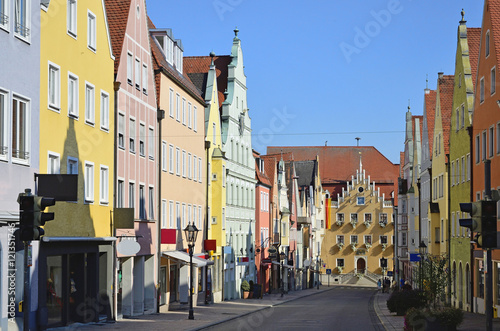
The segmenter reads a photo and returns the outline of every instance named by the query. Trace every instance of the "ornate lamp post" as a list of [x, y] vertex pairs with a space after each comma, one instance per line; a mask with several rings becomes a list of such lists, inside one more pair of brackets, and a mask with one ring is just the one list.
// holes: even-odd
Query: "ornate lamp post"
[[420, 289], [423, 290], [423, 262], [422, 264], [423, 255], [426, 254], [427, 247], [423, 240], [421, 241], [419, 245], [419, 251], [420, 259], [419, 263], [420, 275]]
[[[382, 276], [383, 284], [383, 292], [385, 292], [385, 285], [386, 283], [385, 278], [385, 274], [387, 267], [387, 259], [383, 257], [381, 258], [380, 259], [380, 263], [382, 271], [383, 277]], [[386, 289], [388, 293], [390, 290], [390, 285], [389, 288]]]
[[281, 297], [283, 297], [284, 293], [284, 284], [283, 267], [283, 261], [285, 258], [285, 254], [286, 253], [282, 252], [279, 254], [280, 258], [280, 276], [281, 280], [280, 283], [280, 287]]
[[194, 319], [193, 302], [193, 262], [192, 260], [193, 256], [193, 252], [197, 236], [199, 230], [197, 228], [193, 222], [193, 224], [189, 223], [187, 227], [184, 229], [186, 240], [188, 244], [190, 260], [190, 299], [189, 314], [188, 319], [192, 320]]

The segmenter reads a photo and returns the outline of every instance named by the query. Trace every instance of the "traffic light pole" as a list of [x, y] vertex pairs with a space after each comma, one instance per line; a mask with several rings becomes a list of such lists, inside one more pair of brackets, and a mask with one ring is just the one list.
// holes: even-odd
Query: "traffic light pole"
[[[493, 305], [493, 280], [492, 273], [493, 275], [491, 249], [486, 247], [486, 266], [485, 289], [485, 304], [486, 326], [486, 331], [492, 331]], [[488, 158], [484, 161], [485, 181], [485, 200], [492, 200], [491, 189], [491, 162]]]
[[24, 280], [23, 303], [22, 307], [23, 317], [23, 331], [29, 331], [29, 323], [30, 317], [29, 319], [30, 309], [30, 276], [28, 262], [28, 258], [29, 242], [24, 240]]

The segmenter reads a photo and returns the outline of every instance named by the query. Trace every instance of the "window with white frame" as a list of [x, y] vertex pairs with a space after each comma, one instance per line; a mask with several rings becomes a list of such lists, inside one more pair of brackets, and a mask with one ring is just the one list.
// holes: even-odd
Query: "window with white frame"
[[8, 106], [7, 99], [8, 101], [8, 96], [7, 92], [0, 90], [0, 159], [6, 159], [8, 151], [8, 139], [7, 135], [8, 129]]
[[197, 206], [195, 205], [193, 205], [193, 211], [192, 218], [193, 216], [192, 220], [193, 224], [196, 224], [197, 220], [198, 220], [197, 215]]
[[118, 147], [122, 149], [124, 149], [125, 148], [124, 143], [125, 139], [125, 114], [121, 113], [119, 113], [118, 116]]
[[122, 180], [118, 180], [117, 185], [117, 208], [123, 208], [124, 206], [124, 181]]
[[212, 136], [212, 144], [215, 145], [216, 145], [216, 127], [215, 123], [212, 123], [212, 131], [213, 129]]
[[487, 147], [487, 142], [486, 131], [483, 131], [482, 134], [482, 145], [481, 152], [482, 150], [481, 157], [482, 155], [482, 160], [484, 160], [486, 159]]
[[194, 106], [193, 115], [193, 129], [196, 133], [197, 131], [197, 108], [198, 107]]
[[187, 116], [186, 111], [186, 99], [184, 98], [182, 98], [182, 124], [185, 125], [186, 125]]
[[370, 213], [365, 213], [364, 216], [364, 222], [370, 224], [372, 223], [372, 214]]
[[75, 37], [77, 36], [77, 0], [68, 0], [67, 7], [67, 30], [69, 34]]
[[491, 70], [490, 75], [490, 91], [491, 95], [495, 94], [496, 90], [496, 69], [494, 66]]
[[100, 168], [100, 203], [103, 204], [108, 204], [109, 200], [109, 169], [107, 166], [101, 165]]
[[169, 171], [172, 175], [174, 172], [174, 146], [171, 144], [169, 144]]
[[461, 181], [462, 183], [466, 181], [466, 170], [465, 161], [465, 157], [462, 157], [461, 160]]
[[192, 167], [191, 168], [192, 161], [192, 157], [191, 153], [188, 153], [187, 160], [187, 178], [190, 179], [192, 178], [192, 171], [191, 173]]
[[467, 176], [467, 181], [470, 181], [471, 175], [470, 157], [470, 154], [467, 154], [466, 157]]
[[90, 11], [88, 11], [88, 24], [87, 22], [88, 27], [87, 34], [88, 46], [91, 50], [95, 51], [96, 49], [96, 15], [94, 14]]
[[129, 141], [129, 149], [131, 153], [135, 153], [135, 144], [136, 128], [135, 119], [131, 118], [130, 117], [129, 126], [129, 130], [130, 134]]
[[485, 86], [484, 81], [484, 77], [481, 77], [480, 82], [480, 103], [484, 102], [485, 92], [484, 90]]
[[48, 107], [57, 110], [61, 109], [60, 108], [60, 67], [53, 63], [49, 62], [48, 69]]
[[135, 60], [135, 85], [136, 89], [140, 90], [141, 68], [141, 64], [140, 59], [136, 57]]
[[188, 104], [188, 128], [192, 128], [192, 105], [189, 101]]
[[180, 113], [181, 111], [180, 107], [181, 107], [180, 101], [181, 103], [180, 99], [180, 95], [178, 94], [176, 94], [176, 120], [180, 122], [180, 115], [181, 117]]
[[350, 216], [350, 222], [355, 223], [359, 222], [358, 221], [358, 214], [356, 213], [351, 213]]
[[129, 208], [135, 208], [135, 183], [133, 182], [129, 182]]
[[485, 38], [485, 57], [488, 57], [490, 53], [490, 32], [489, 29], [486, 33]]
[[90, 162], [85, 162], [84, 187], [84, 191], [85, 201], [88, 202], [93, 202], [94, 200], [94, 163]]
[[455, 161], [452, 161], [451, 164], [451, 186], [454, 186], [455, 182]]
[[226, 225], [226, 218], [225, 209], [223, 206], [222, 211], [222, 229], [225, 229]]
[[388, 224], [388, 222], [387, 213], [380, 213], [379, 216], [379, 220], [380, 224], [384, 225], [384, 226]]
[[176, 212], [175, 216], [176, 220], [176, 227], [179, 231], [180, 230], [182, 225], [181, 222], [181, 212], [180, 203], [178, 202], [176, 202]]
[[180, 176], [181, 168], [181, 155], [180, 148], [176, 147], [176, 175], [179, 176]]
[[493, 126], [489, 128], [488, 137], [488, 151], [489, 151], [488, 155], [489, 157], [493, 157], [494, 153], [494, 128]]
[[133, 78], [134, 62], [133, 55], [131, 52], [127, 52], [127, 81], [129, 85], [133, 85]]
[[201, 156], [198, 160], [198, 180], [201, 184], [202, 182], [202, 161]]
[[187, 163], [186, 158], [186, 152], [184, 149], [182, 152], [182, 177], [186, 178], [186, 167]]
[[93, 124], [94, 124], [95, 118], [95, 90], [94, 86], [88, 83], [86, 83], [85, 102], [85, 119], [86, 123]]
[[343, 267], [345, 266], [344, 259], [342, 258], [337, 258], [336, 261], [336, 266], [339, 267]]
[[169, 113], [170, 117], [174, 118], [174, 93], [173, 89], [169, 89]]
[[139, 138], [139, 153], [141, 156], [145, 156], [145, 140], [146, 136], [145, 129], [145, 125], [144, 123], [140, 123]]
[[162, 171], [167, 171], [167, 151], [168, 153], [167, 143], [166, 141], [162, 141], [162, 152], [161, 158], [162, 162], [161, 163]]
[[388, 244], [388, 239], [386, 235], [381, 235], [379, 238], [380, 243], [383, 244]]
[[226, 187], [226, 168], [224, 164], [222, 167], [222, 186], [225, 187]]
[[147, 65], [143, 63], [142, 72], [142, 89], [143, 93], [147, 95], [148, 85], [148, 69]]
[[337, 213], [336, 216], [336, 222], [342, 224], [344, 223], [344, 213]]
[[372, 236], [370, 235], [365, 235], [364, 238], [364, 244], [366, 244], [371, 245], [372, 243]]
[[67, 161], [67, 174], [78, 174], [78, 164], [79, 162], [77, 158], [72, 157], [68, 156]]
[[[462, 128], [464, 128], [465, 122], [465, 107], [463, 103], [461, 106], [460, 126]], [[458, 126], [458, 123], [457, 124]]]
[[337, 244], [343, 244], [345, 243], [344, 236], [345, 235], [337, 235]]
[[148, 142], [148, 149], [149, 159], [153, 160], [154, 159], [155, 149], [155, 142], [154, 129], [153, 127], [149, 127]]
[[477, 165], [480, 161], [480, 136], [478, 135], [476, 135], [475, 140], [475, 162]]
[[198, 228], [201, 229], [202, 227], [202, 206], [198, 206]]
[[147, 215], [146, 214], [146, 207], [145, 203], [146, 203], [145, 193], [145, 189], [144, 185], [140, 184], [139, 187], [139, 217], [141, 220], [145, 220]]
[[49, 151], [48, 154], [47, 174], [59, 174], [60, 172], [60, 154], [53, 152]]
[[358, 235], [351, 235], [350, 238], [350, 243], [353, 244], [358, 244]]
[[192, 179], [195, 181], [197, 181], [197, 159], [196, 155], [193, 155], [192, 168], [193, 166], [192, 175]]
[[174, 221], [175, 217], [174, 208], [174, 201], [170, 200], [169, 203], [169, 228], [173, 229], [174, 227]]
[[78, 76], [75, 75], [71, 73], [68, 73], [68, 115], [72, 117], [78, 118], [79, 114], [79, 108], [78, 110], [79, 104], [79, 95]]
[[154, 198], [154, 189], [153, 187], [149, 187], [148, 193], [149, 211], [149, 219], [152, 220], [154, 219]]
[[14, 30], [16, 35], [26, 40], [30, 35], [30, 7], [31, 1], [25, 0], [14, 0]]
[[28, 128], [29, 122], [28, 123], [29, 115], [29, 102], [15, 95], [13, 96], [12, 109], [12, 157], [18, 161], [27, 161], [29, 157], [29, 132]]
[[161, 228], [167, 228], [167, 212], [168, 214], [167, 207], [167, 202], [166, 200], [162, 200], [161, 209], [162, 207]]
[[455, 115], [456, 115], [455, 118], [456, 116], [456, 121], [454, 122], [456, 122], [455, 126], [456, 124], [455, 130], [457, 131], [459, 130], [460, 116], [459, 108], [456, 108]]
[[187, 211], [187, 207], [185, 203], [182, 203], [182, 226], [183, 228], [187, 226], [187, 215], [186, 217]]
[[105, 131], [109, 130], [109, 94], [103, 91], [101, 91], [101, 115], [100, 113], [101, 121], [101, 129], [105, 130]]

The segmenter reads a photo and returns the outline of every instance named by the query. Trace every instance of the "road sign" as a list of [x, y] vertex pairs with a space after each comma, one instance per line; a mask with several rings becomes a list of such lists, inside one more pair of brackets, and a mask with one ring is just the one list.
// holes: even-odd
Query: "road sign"
[[393, 271], [388, 271], [387, 274], [388, 277], [392, 277], [393, 275]]
[[329, 275], [332, 273], [331, 270], [332, 269], [326, 269], [326, 274]]

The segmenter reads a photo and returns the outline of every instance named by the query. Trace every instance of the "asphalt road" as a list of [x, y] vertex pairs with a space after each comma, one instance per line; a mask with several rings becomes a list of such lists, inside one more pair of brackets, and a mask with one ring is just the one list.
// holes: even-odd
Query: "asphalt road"
[[257, 330], [261, 331], [272, 330], [348, 330], [377, 331], [384, 330], [373, 308], [373, 297], [376, 290], [369, 288], [340, 287], [333, 290], [310, 296], [269, 308], [205, 329], [206, 330], [233, 330], [244, 331]]

